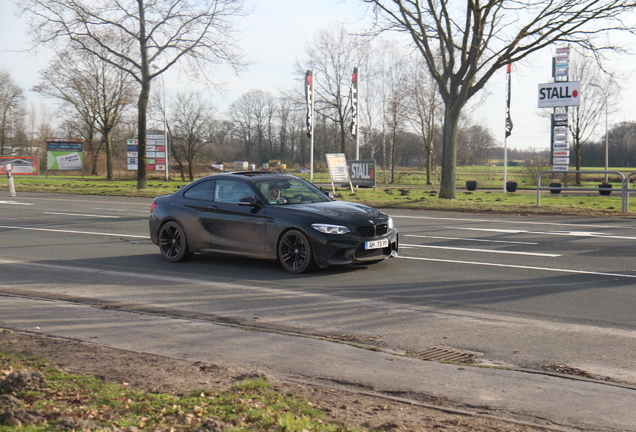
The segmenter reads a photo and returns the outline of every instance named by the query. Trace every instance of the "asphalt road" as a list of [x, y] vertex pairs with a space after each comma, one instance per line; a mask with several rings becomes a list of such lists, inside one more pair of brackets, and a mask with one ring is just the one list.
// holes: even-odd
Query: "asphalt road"
[[388, 210], [400, 231], [400, 257], [369, 267], [328, 268], [306, 275], [288, 275], [276, 262], [201, 255], [186, 263], [167, 264], [148, 238], [147, 221], [151, 199], [73, 195], [21, 194], [15, 199], [0, 191], [0, 292], [116, 306], [126, 309], [159, 311], [165, 314], [235, 322], [302, 333], [335, 335], [343, 339], [373, 343], [389, 350], [418, 352], [435, 345], [474, 352], [483, 363], [540, 369], [544, 365], [562, 364], [636, 385], [636, 273], [633, 269], [633, 247], [636, 236], [636, 218], [586, 218], [509, 216]]

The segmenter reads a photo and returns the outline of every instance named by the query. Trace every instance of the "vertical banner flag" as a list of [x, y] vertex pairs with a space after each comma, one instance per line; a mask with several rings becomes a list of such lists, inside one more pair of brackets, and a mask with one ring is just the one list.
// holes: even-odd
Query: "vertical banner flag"
[[311, 138], [313, 131], [313, 73], [310, 69], [306, 72], [305, 83], [305, 88], [307, 108], [307, 115], [306, 119], [307, 127], [307, 137]]
[[506, 92], [506, 124], [505, 128], [506, 132], [506, 138], [510, 136], [512, 131], [513, 125], [510, 114], [511, 87], [511, 65], [509, 62], [506, 69], [506, 87], [507, 85]]
[[352, 76], [351, 93], [351, 121], [350, 132], [353, 137], [356, 138], [358, 131], [357, 117], [358, 99], [358, 68], [354, 67]]

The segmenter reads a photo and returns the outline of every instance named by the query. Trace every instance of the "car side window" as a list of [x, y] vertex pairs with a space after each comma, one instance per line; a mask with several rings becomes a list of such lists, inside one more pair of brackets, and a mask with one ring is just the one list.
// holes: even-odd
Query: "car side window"
[[214, 195], [214, 200], [217, 202], [222, 202], [236, 204], [243, 198], [250, 197], [256, 198], [254, 193], [250, 187], [242, 182], [231, 180], [217, 180], [216, 183]]
[[208, 200], [212, 201], [213, 197], [212, 193], [213, 189], [214, 181], [204, 181], [193, 186], [184, 192], [184, 197], [189, 199]]

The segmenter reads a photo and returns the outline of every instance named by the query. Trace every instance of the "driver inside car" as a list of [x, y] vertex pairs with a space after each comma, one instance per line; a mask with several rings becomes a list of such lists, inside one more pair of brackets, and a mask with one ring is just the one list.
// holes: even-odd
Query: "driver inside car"
[[283, 204], [287, 203], [287, 201], [283, 196], [282, 198], [280, 188], [275, 185], [270, 185], [269, 190], [269, 194], [268, 199], [270, 204]]

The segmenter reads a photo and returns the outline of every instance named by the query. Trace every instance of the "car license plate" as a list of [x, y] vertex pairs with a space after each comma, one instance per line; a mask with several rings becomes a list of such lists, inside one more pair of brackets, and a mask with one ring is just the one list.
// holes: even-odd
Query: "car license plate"
[[373, 249], [384, 248], [389, 246], [389, 240], [387, 239], [383, 239], [381, 240], [371, 241], [365, 242], [365, 249], [368, 250]]

